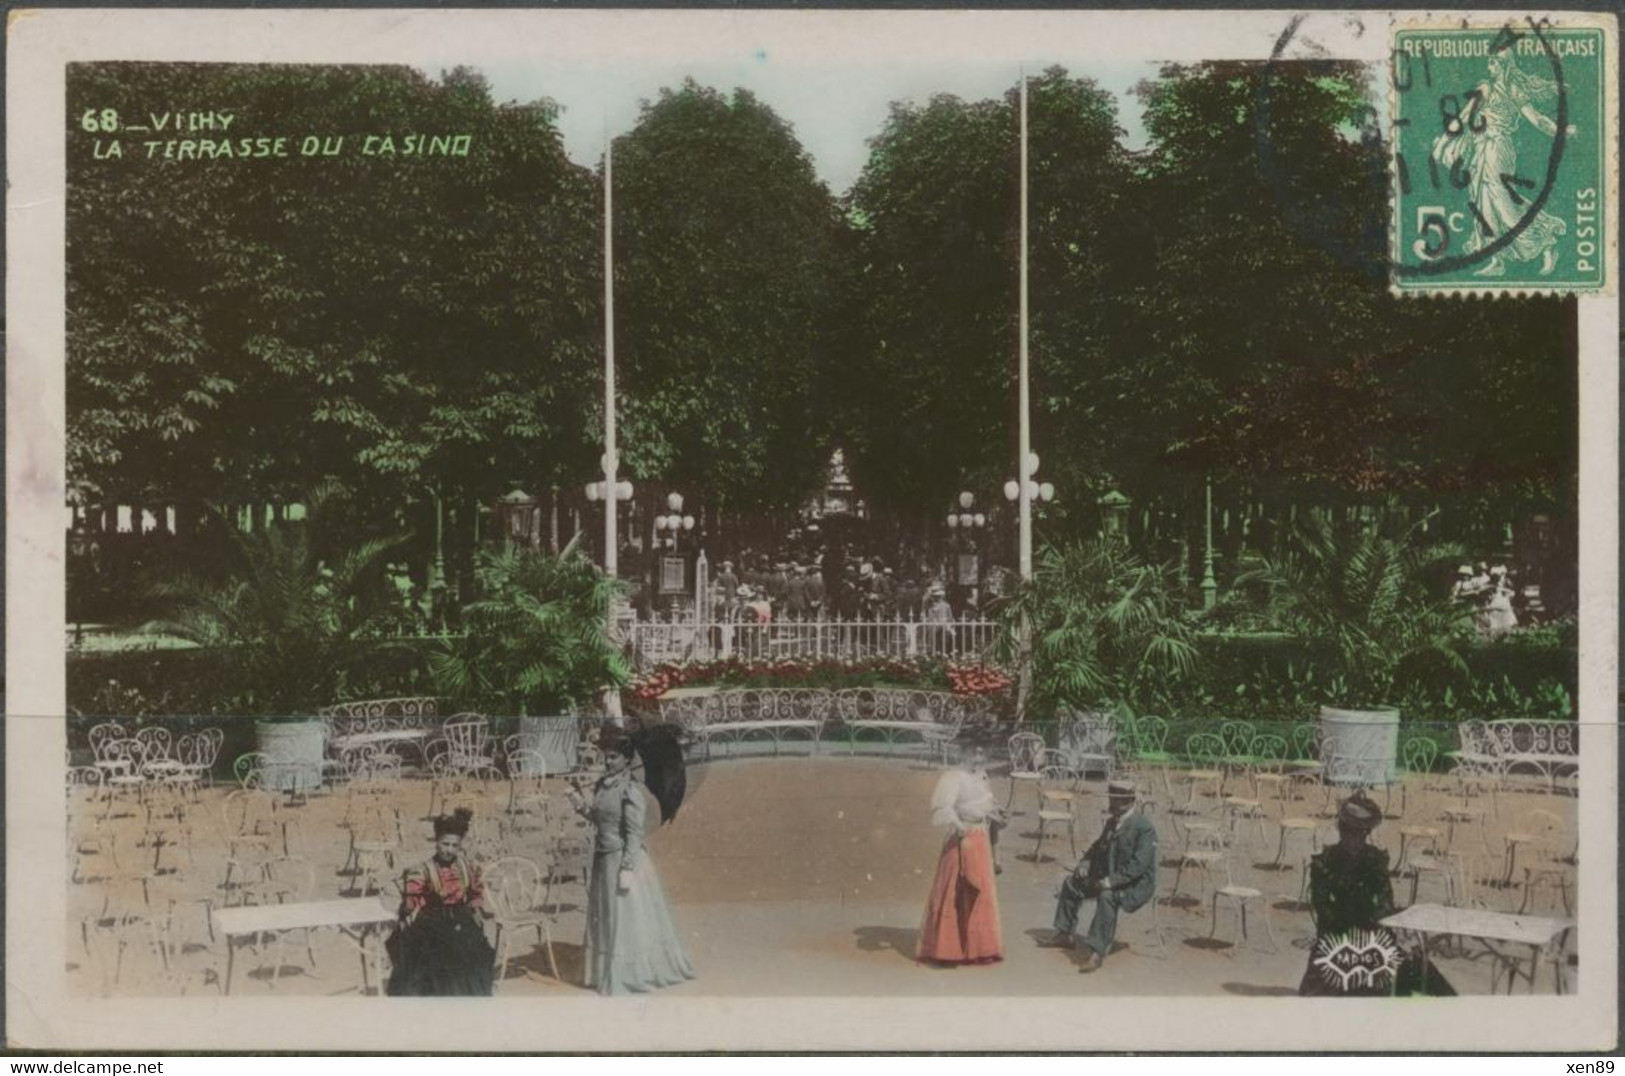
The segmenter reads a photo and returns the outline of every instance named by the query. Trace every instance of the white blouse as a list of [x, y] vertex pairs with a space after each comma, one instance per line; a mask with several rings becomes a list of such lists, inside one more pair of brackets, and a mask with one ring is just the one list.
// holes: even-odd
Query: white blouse
[[933, 824], [937, 826], [956, 826], [964, 830], [984, 824], [987, 818], [996, 808], [996, 802], [986, 773], [955, 769], [948, 771], [940, 778], [932, 796]]

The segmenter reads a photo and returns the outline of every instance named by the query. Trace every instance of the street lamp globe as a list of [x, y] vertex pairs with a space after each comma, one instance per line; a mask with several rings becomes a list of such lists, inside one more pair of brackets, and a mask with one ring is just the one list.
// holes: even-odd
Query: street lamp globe
[[589, 501], [594, 502], [598, 500], [600, 495], [601, 483], [595, 482], [587, 484], [585, 488], [585, 495]]
[[657, 532], [665, 531], [668, 519], [664, 516], [657, 516], [654, 521], [654, 527]]
[[1039, 485], [1038, 492], [1040, 499], [1045, 502], [1051, 502], [1055, 495], [1055, 488], [1053, 484], [1048, 482], [1044, 482]]
[[986, 526], [986, 516], [982, 513], [977, 513], [972, 517], [974, 526], [980, 528]]
[[1029, 478], [1026, 483], [1026, 490], [1029, 501], [1038, 499], [1040, 493], [1040, 484], [1035, 480]]
[[692, 531], [696, 524], [695, 516], [689, 515], [685, 515], [681, 517], [682, 528], [686, 531]]
[[633, 498], [634, 491], [632, 483], [627, 480], [621, 480], [616, 483], [616, 496], [619, 501], [629, 501]]
[[682, 509], [684, 501], [683, 496], [677, 492], [673, 492], [668, 495], [666, 501], [667, 505], [672, 513], [680, 513]]
[[968, 529], [972, 526], [974, 521], [972, 515], [968, 513], [962, 513], [959, 517], [959, 527]]
[[963, 491], [959, 494], [958, 501], [961, 508], [967, 509], [971, 508], [974, 502], [974, 495], [968, 491]]
[[951, 530], [957, 528], [959, 521], [959, 516], [954, 513], [949, 513], [946, 519], [947, 525]]
[[1010, 480], [1005, 483], [1003, 489], [1004, 494], [1007, 500], [1011, 502], [1017, 501], [1020, 496], [1020, 485], [1014, 480]]
[[1029, 452], [1027, 459], [1027, 476], [1031, 476], [1035, 474], [1039, 468], [1040, 461], [1039, 456], [1036, 452]]

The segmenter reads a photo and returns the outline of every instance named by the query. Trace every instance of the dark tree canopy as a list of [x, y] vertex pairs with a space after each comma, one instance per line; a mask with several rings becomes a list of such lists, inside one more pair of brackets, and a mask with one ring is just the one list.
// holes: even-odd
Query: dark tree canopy
[[[344, 137], [349, 145], [336, 156], [181, 161], [129, 151], [122, 161], [92, 161], [87, 140], [70, 141], [68, 324], [69, 480], [89, 499], [293, 500], [323, 475], [339, 475], [362, 495], [385, 501], [418, 495], [428, 486], [490, 494], [512, 475], [580, 473], [589, 458], [583, 403], [597, 380], [596, 183], [563, 156], [550, 105], [496, 106], [481, 76], [458, 69], [436, 80], [406, 68], [118, 64], [81, 67], [68, 82], [71, 116], [94, 103], [132, 116], [153, 99], [231, 101], [237, 130], [251, 134]], [[469, 135], [467, 156], [364, 156], [357, 145], [366, 134]]]
[[799, 505], [819, 484], [830, 455], [829, 410], [818, 397], [818, 372], [826, 361], [831, 289], [840, 224], [833, 201], [790, 127], [764, 104], [742, 89], [728, 96], [690, 81], [646, 104], [636, 129], [615, 143], [617, 357], [622, 369], [623, 456], [636, 473], [689, 489], [733, 510], [778, 509]]
[[[340, 477], [364, 506], [398, 505], [434, 490], [467, 503], [522, 485], [574, 487], [596, 471], [602, 395], [602, 178], [566, 159], [550, 103], [496, 104], [480, 75], [457, 69], [435, 79], [404, 67], [91, 64], [71, 69], [69, 122], [94, 106], [134, 116], [156, 99], [228, 102], [242, 134], [352, 139], [338, 156], [186, 162], [148, 156], [133, 137], [122, 160], [96, 159], [90, 138], [69, 139], [68, 360], [69, 480], [82, 500], [120, 503], [292, 501], [322, 477]], [[1573, 303], [1444, 301], [1392, 297], [1386, 284], [1387, 148], [1369, 124], [1370, 72], [1347, 62], [1168, 64], [1139, 91], [1149, 147], [1128, 152], [1111, 95], [1057, 67], [1030, 81], [1032, 416], [1043, 473], [1076, 506], [1115, 486], [1141, 502], [1186, 503], [1210, 473], [1228, 493], [1263, 501], [1460, 498], [1503, 514], [1567, 509], [1577, 467]], [[622, 462], [643, 489], [678, 488], [733, 513], [792, 509], [819, 485], [833, 446], [843, 446], [860, 495], [883, 512], [934, 518], [960, 488], [992, 494], [1014, 471], [1019, 176], [1017, 95], [895, 104], [851, 193], [833, 199], [789, 125], [748, 91], [724, 93], [689, 82], [661, 93], [614, 149]], [[467, 134], [468, 156], [363, 156], [352, 140], [383, 133]]]
[[[872, 146], [871, 160], [850, 195], [851, 215], [858, 233], [847, 298], [853, 312], [835, 376], [846, 391], [842, 401], [856, 480], [878, 500], [913, 510], [933, 510], [973, 475], [987, 488], [1013, 473], [1019, 240], [1019, 104], [1014, 88], [1002, 100], [971, 102], [941, 94], [922, 106], [898, 104]], [[1029, 86], [1033, 345], [1036, 427], [1053, 442], [1090, 439], [1078, 416], [1077, 388], [1097, 375], [1109, 351], [1104, 329], [1111, 315], [1102, 243], [1112, 243], [1127, 169], [1111, 97], [1091, 82], [1051, 68]]]

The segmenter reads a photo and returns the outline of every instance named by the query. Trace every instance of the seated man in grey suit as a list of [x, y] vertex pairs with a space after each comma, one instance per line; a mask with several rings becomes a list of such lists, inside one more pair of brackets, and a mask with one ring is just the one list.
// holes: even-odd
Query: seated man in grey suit
[[1108, 783], [1108, 814], [1102, 832], [1061, 887], [1053, 924], [1057, 934], [1048, 945], [1067, 946], [1073, 944], [1080, 904], [1087, 899], [1095, 900], [1095, 911], [1084, 939], [1089, 951], [1081, 970], [1086, 973], [1099, 970], [1114, 940], [1119, 911], [1135, 912], [1155, 896], [1158, 861], [1156, 832], [1150, 820], [1135, 809], [1136, 793], [1133, 784], [1116, 780]]

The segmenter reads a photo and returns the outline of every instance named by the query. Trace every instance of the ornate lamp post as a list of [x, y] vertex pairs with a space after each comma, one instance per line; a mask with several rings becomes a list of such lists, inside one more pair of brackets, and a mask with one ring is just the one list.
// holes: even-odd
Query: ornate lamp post
[[968, 491], [962, 491], [957, 498], [958, 511], [951, 511], [945, 518], [950, 531], [963, 535], [963, 543], [969, 546], [970, 552], [956, 556], [953, 576], [955, 585], [974, 593], [980, 582], [980, 561], [977, 536], [988, 525], [985, 513], [971, 511], [975, 506], [975, 495]]
[[[1034, 452], [1028, 452], [1025, 483], [1028, 504], [1037, 501], [1045, 503], [1051, 502], [1057, 493], [1053, 484], [1048, 482], [1040, 482], [1034, 477], [1039, 466], [1039, 455]], [[1023, 484], [1012, 478], [1004, 483], [1003, 492], [1006, 500], [1014, 503], [1020, 501], [1023, 491]]]
[[1204, 572], [1200, 585], [1203, 595], [1203, 610], [1211, 610], [1216, 604], [1217, 584], [1214, 569], [1214, 555], [1212, 525], [1213, 510], [1212, 505], [1212, 490], [1211, 475], [1205, 479], [1205, 507]]
[[670, 514], [658, 515], [653, 523], [657, 534], [664, 532], [670, 535], [669, 541], [674, 553], [678, 548], [678, 537], [683, 532], [691, 532], [696, 524], [695, 516], [682, 514], [684, 499], [681, 493], [673, 492], [667, 496], [667, 507]]

